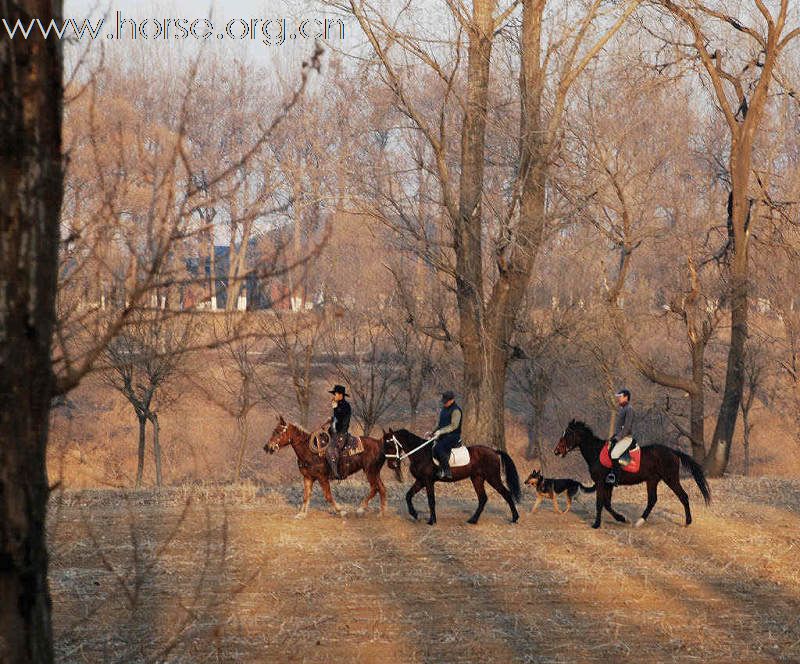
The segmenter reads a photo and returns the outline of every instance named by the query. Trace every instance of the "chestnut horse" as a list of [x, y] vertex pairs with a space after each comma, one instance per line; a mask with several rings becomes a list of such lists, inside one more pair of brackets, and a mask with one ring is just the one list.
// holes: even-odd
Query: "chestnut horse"
[[[428, 526], [436, 523], [434, 482], [439, 481], [450, 481], [455, 482], [469, 478], [472, 482], [479, 501], [478, 507], [467, 523], [476, 524], [487, 502], [487, 496], [484, 485], [486, 481], [505, 499], [511, 510], [512, 523], [517, 523], [519, 516], [515, 503], [521, 500], [521, 489], [518, 473], [513, 461], [509, 455], [502, 451], [479, 445], [467, 447], [471, 459], [467, 465], [451, 467], [452, 480], [441, 480], [437, 476], [438, 467], [434, 465], [430, 446], [431, 440], [427, 441], [404, 429], [394, 431], [390, 430], [383, 435], [384, 452], [390, 468], [394, 470], [400, 480], [400, 462], [407, 457], [410, 462], [410, 470], [416, 481], [405, 495], [409, 513], [416, 521], [418, 514], [413, 505], [413, 496], [425, 487], [430, 511]], [[509, 488], [504, 485], [501, 478], [501, 469], [505, 471], [506, 478]]]
[[[682, 486], [680, 480], [680, 470], [681, 464], [690, 471], [704, 498], [706, 505], [710, 504], [711, 498], [710, 491], [702, 467], [689, 456], [682, 452], [663, 445], [656, 444], [641, 447], [641, 457], [639, 470], [635, 473], [628, 472], [623, 469], [619, 481], [620, 485], [632, 485], [647, 482], [648, 505], [635, 525], [640, 526], [645, 523], [657, 500], [657, 486], [661, 480], [672, 490], [681, 502], [685, 511], [685, 526], [691, 525], [692, 519], [688, 496]], [[562, 457], [575, 448], [579, 448], [587, 464], [590, 474], [596, 485], [596, 517], [592, 527], [599, 528], [601, 523], [601, 514], [604, 507], [619, 522], [626, 523], [627, 519], [611, 507], [612, 486], [604, 482], [609, 469], [601, 465], [599, 456], [606, 441], [597, 437], [587, 425], [580, 421], [572, 420], [568, 425], [554, 450], [555, 454]]]
[[[277, 425], [264, 448], [265, 452], [272, 454], [283, 447], [291, 445], [297, 457], [298, 467], [303, 477], [304, 485], [303, 505], [296, 516], [301, 518], [307, 515], [313, 485], [315, 481], [319, 481], [326, 499], [336, 513], [340, 515], [346, 514], [333, 497], [330, 485], [330, 469], [326, 458], [311, 449], [311, 434], [294, 424], [286, 422], [280, 415]], [[345, 478], [363, 469], [370, 485], [370, 490], [357, 509], [357, 514], [363, 514], [370, 500], [379, 492], [380, 498], [380, 514], [384, 515], [386, 506], [386, 491], [379, 474], [386, 459], [381, 441], [367, 437], [361, 437], [365, 452], [352, 456], [341, 455], [339, 465], [341, 476]]]

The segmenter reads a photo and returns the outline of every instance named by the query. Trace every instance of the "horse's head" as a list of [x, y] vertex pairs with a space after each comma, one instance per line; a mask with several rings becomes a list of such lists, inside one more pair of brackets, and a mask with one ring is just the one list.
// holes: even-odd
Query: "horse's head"
[[264, 446], [264, 451], [271, 454], [292, 443], [294, 425], [285, 421], [283, 416], [279, 416], [277, 424], [268, 441]]
[[585, 425], [573, 419], [567, 426], [554, 449], [554, 453], [558, 456], [563, 457], [569, 452], [579, 446], [582, 438]]
[[384, 430], [382, 436], [383, 450], [387, 460], [387, 466], [394, 471], [398, 481], [402, 481], [402, 476], [401, 457], [405, 450], [404, 446], [398, 433], [394, 431], [390, 428], [388, 432]]

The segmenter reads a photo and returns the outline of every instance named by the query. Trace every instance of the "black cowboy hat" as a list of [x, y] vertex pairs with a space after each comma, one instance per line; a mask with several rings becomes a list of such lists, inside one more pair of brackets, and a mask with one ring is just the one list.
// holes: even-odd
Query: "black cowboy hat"
[[332, 389], [328, 391], [329, 393], [333, 394], [340, 393], [344, 395], [345, 397], [349, 397], [350, 395], [346, 393], [346, 389], [343, 385], [335, 384]]
[[615, 393], [615, 396], [620, 397], [620, 396], [624, 396], [630, 399], [631, 395], [630, 391], [626, 388], [622, 388]]
[[441, 399], [442, 403], [445, 403], [453, 399], [455, 399], [456, 394], [452, 391], [448, 390], [449, 391], [443, 391]]

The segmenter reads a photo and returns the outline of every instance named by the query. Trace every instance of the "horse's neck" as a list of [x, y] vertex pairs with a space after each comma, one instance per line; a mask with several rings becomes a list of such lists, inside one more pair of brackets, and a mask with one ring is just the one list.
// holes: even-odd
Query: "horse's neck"
[[581, 452], [588, 466], [590, 466], [599, 459], [600, 451], [604, 442], [604, 441], [592, 434], [588, 434], [584, 440], [582, 440], [580, 447]]
[[304, 461], [310, 460], [312, 453], [309, 446], [310, 435], [299, 431], [291, 437], [291, 445], [298, 458]]

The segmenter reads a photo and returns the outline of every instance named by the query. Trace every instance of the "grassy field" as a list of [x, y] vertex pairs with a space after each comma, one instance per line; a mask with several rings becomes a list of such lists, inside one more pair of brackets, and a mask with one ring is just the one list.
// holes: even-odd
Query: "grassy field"
[[[362, 517], [329, 515], [317, 489], [308, 518], [294, 519], [301, 492], [299, 481], [284, 487], [200, 487], [125, 494], [115, 491], [64, 493], [54, 497], [50, 518], [51, 576], [58, 655], [60, 662], [587, 662], [591, 661], [728, 662], [800, 662], [800, 481], [735, 478], [711, 482], [714, 504], [706, 509], [695, 486], [689, 490], [696, 522], [684, 529], [680, 504], [664, 486], [650, 522], [640, 530], [605, 519], [601, 531], [589, 529], [594, 496], [580, 496], [570, 514], [556, 515], [548, 503], [531, 515], [532, 494], [525, 493], [520, 523], [511, 526], [506, 507], [494, 492], [478, 526], [465, 524], [476, 503], [470, 485], [440, 487], [436, 527], [407, 519], [401, 488], [387, 472], [391, 508], [383, 519], [374, 510]], [[616, 504], [629, 517], [638, 516], [646, 502], [643, 488], [619, 489]], [[340, 501], [354, 506], [367, 486], [352, 479], [333, 488]], [[415, 504], [426, 515], [424, 495]]]

